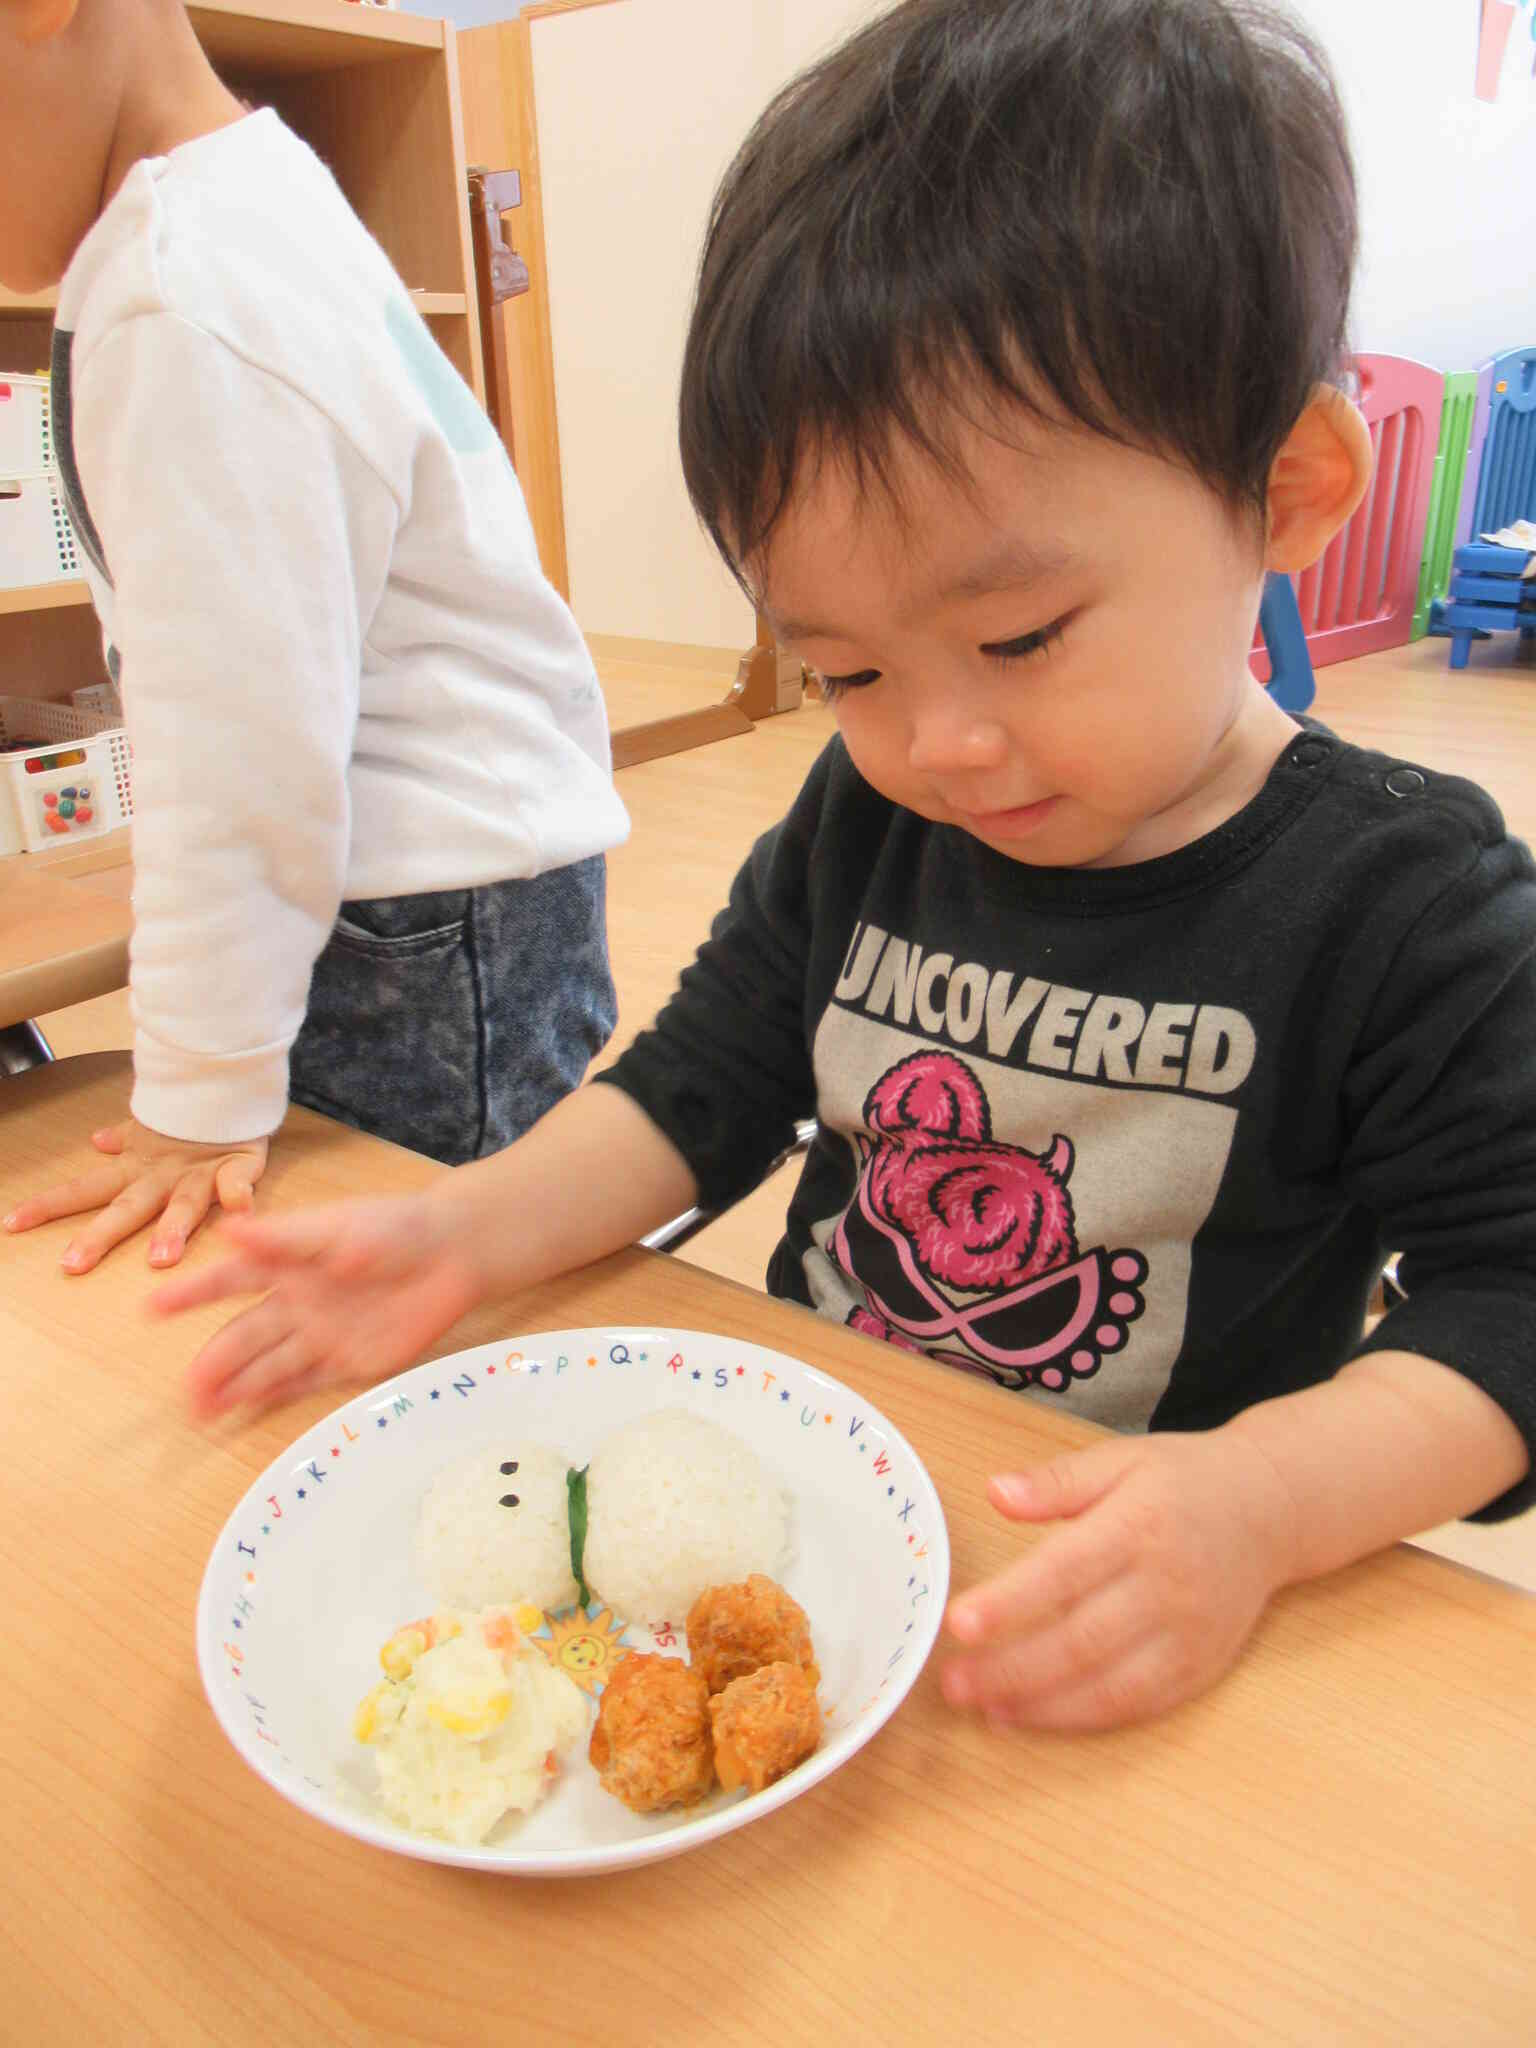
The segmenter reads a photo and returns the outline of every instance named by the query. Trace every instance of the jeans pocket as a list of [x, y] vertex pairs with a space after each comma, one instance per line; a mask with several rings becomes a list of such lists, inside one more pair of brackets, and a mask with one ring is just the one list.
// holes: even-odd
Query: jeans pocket
[[385, 960], [461, 942], [472, 903], [472, 891], [452, 890], [381, 899], [343, 901], [333, 928], [332, 942], [345, 950]]
[[454, 1165], [477, 1156], [484, 1121], [483, 1026], [481, 995], [465, 890], [440, 895], [346, 904], [313, 972], [305, 1021], [290, 1055], [291, 1099], [363, 1130]]
[[346, 951], [382, 961], [408, 957], [419, 951], [433, 951], [463, 942], [464, 920], [460, 920], [422, 932], [386, 937], [373, 933], [339, 916], [333, 928], [332, 941]]

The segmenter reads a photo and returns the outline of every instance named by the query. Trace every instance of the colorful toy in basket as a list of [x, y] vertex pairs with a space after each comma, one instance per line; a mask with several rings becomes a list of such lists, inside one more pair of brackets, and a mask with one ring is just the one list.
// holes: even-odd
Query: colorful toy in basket
[[130, 752], [120, 713], [79, 709], [71, 705], [0, 696], [0, 854], [42, 848], [100, 834], [125, 823], [132, 815]]

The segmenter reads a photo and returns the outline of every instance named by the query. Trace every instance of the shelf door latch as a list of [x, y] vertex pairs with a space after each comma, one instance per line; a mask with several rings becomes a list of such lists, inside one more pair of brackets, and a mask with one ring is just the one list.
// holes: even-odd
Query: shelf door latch
[[492, 306], [530, 291], [531, 279], [527, 263], [504, 240], [503, 215], [521, 206], [521, 178], [518, 170], [492, 171], [474, 165], [467, 173], [473, 220], [478, 231], [474, 237], [477, 247], [484, 243], [486, 279], [485, 301]]

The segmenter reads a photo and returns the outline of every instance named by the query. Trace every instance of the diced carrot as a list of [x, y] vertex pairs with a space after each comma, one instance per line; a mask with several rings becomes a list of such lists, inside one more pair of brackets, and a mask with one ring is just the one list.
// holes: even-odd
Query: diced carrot
[[521, 1634], [510, 1612], [501, 1612], [483, 1624], [484, 1639], [489, 1647], [501, 1651], [517, 1650], [520, 1646]]

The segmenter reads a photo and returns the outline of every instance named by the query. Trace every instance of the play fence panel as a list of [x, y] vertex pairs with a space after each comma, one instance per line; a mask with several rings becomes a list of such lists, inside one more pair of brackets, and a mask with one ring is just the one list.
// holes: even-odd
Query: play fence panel
[[1449, 590], [1454, 546], [1468, 466], [1479, 375], [1474, 371], [1450, 373], [1446, 376], [1439, 445], [1436, 453], [1417, 597], [1410, 638], [1417, 640], [1426, 634], [1432, 603], [1445, 598]]

